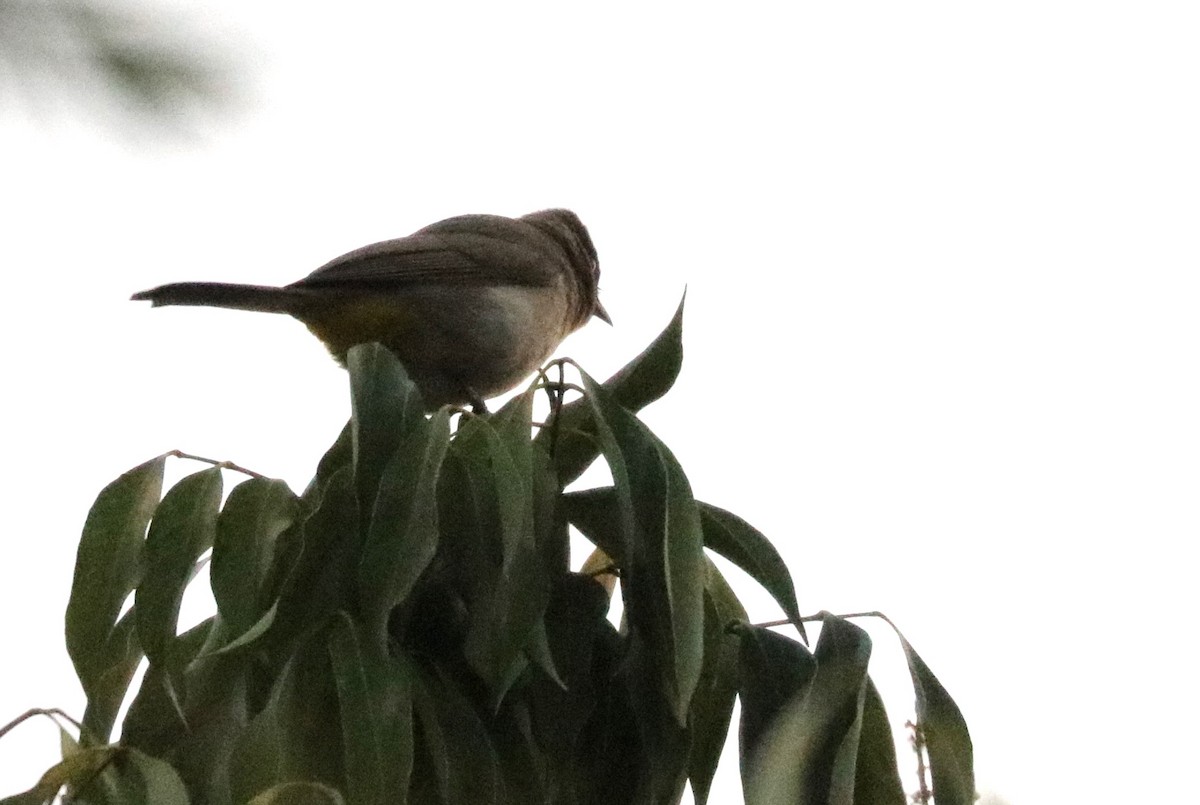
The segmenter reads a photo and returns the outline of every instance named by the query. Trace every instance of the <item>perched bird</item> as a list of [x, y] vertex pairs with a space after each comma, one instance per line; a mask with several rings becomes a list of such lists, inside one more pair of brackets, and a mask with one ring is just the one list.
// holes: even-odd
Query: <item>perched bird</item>
[[598, 297], [598, 254], [584, 225], [572, 211], [554, 208], [515, 218], [490, 215], [465, 215], [436, 222], [406, 237], [372, 244], [340, 256], [298, 281], [282, 287], [206, 282], [172, 283], [134, 294], [132, 298], [160, 305], [208, 306], [288, 314], [303, 322], [344, 366], [348, 348], [359, 343], [381, 342], [401, 360], [431, 410], [446, 404], [471, 404], [479, 411], [486, 410], [484, 400], [513, 388], [547, 360], [563, 339], [595, 316], [612, 324]]

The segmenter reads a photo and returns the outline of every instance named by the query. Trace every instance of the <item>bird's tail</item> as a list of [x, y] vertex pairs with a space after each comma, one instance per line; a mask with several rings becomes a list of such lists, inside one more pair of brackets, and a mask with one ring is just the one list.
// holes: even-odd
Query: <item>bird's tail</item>
[[164, 285], [134, 294], [131, 299], [137, 301], [150, 301], [153, 306], [179, 305], [190, 306], [208, 306], [261, 312], [292, 313], [296, 310], [301, 296], [290, 289], [270, 286], [207, 282], [184, 282]]

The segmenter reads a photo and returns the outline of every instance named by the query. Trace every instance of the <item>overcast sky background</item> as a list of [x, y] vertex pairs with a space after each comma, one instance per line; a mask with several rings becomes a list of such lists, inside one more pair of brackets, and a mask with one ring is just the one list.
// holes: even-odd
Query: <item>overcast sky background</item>
[[[0, 632], [5, 648], [0, 724], [32, 706], [84, 709], [61, 635], [77, 537], [95, 493], [124, 470], [171, 448], [234, 461], [302, 488], [348, 415], [347, 379], [300, 324], [285, 318], [200, 309], [154, 310], [125, 301], [134, 290], [186, 278], [285, 284], [344, 251], [468, 211], [516, 215], [555, 205], [577, 210], [601, 253], [603, 298], [616, 326], [590, 325], [562, 349], [602, 378], [638, 353], [668, 321], [686, 284], [685, 365], [676, 389], [643, 416], [679, 457], [699, 498], [738, 512], [774, 540], [793, 570], [803, 611], [886, 611], [959, 701], [974, 735], [979, 789], [1015, 804], [1176, 801], [1191, 785], [1196, 742], [1195, 556], [1200, 474], [1200, 243], [1200, 29], [1194, 4], [1081, 2], [627, 5], [503, 4], [506, 8], [352, 2], [313, 7], [211, 1], [154, 7], [236, 63], [238, 107], [188, 139], [117, 132], [97, 116], [6, 103], [0, 114], [0, 261], [4, 279], [3, 560], [0, 565]], [[49, 722], [25, 725], [0, 743], [0, 795], [31, 785], [58, 752]], [[887, 631], [872, 629], [894, 720], [906, 715], [901, 660]], [[737, 801], [736, 760], [723, 767], [713, 802]], [[739, 576], [755, 620], [778, 616], [768, 600]], [[171, 479], [197, 468], [175, 461]]]

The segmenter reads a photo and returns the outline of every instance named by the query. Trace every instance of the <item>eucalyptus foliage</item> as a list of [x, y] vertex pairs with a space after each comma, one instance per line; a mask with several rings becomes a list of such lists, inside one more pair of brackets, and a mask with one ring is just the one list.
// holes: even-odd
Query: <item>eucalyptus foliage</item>
[[[222, 468], [203, 468], [162, 494], [164, 455], [128, 471], [102, 491], [85, 523], [66, 620], [66, 643], [88, 701], [77, 741], [64, 732], [64, 759], [33, 789], [3, 802], [45, 803], [64, 787], [75, 801], [94, 803], [347, 803], [357, 805], [412, 803], [673, 803], [689, 780], [697, 802], [705, 803], [739, 695], [741, 768], [748, 803], [905, 804], [886, 712], [866, 670], [871, 641], [849, 621], [826, 614], [816, 647], [748, 622], [746, 612], [707, 552], [720, 553], [763, 585], [804, 638], [792, 580], [779, 555], [763, 535], [733, 513], [696, 500], [676, 457], [635, 414], [670, 388], [681, 364], [682, 308], [647, 351], [604, 384], [581, 372], [582, 393], [533, 426], [533, 401], [545, 379], [488, 416], [426, 414], [415, 388], [391, 353], [375, 345], [356, 347], [348, 357], [353, 416], [299, 497], [280, 481], [256, 477], [238, 484], [223, 502]], [[937, 805], [964, 805], [974, 800], [971, 743], [958, 708], [906, 641]], [[179, 634], [179, 602], [206, 561], [217, 614]], [[564, 492], [598, 456], [611, 470], [611, 487]], [[597, 546], [581, 572], [572, 572], [567, 534], [572, 525]], [[112, 743], [118, 715], [143, 657], [148, 666]], [[620, 629], [608, 619], [617, 576], [623, 607]]]

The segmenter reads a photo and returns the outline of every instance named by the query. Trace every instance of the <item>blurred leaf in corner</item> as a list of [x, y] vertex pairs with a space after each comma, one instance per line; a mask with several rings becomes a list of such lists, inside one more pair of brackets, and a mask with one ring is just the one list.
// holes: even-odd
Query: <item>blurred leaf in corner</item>
[[139, 128], [185, 135], [194, 133], [203, 119], [235, 110], [235, 68], [225, 47], [216, 43], [216, 37], [199, 35], [196, 15], [178, 18], [178, 12], [160, 11], [130, 0], [0, 0], [0, 99], [0, 107], [21, 107], [34, 116], [64, 110], [73, 115], [83, 112], [97, 113], [109, 127], [131, 134]]

